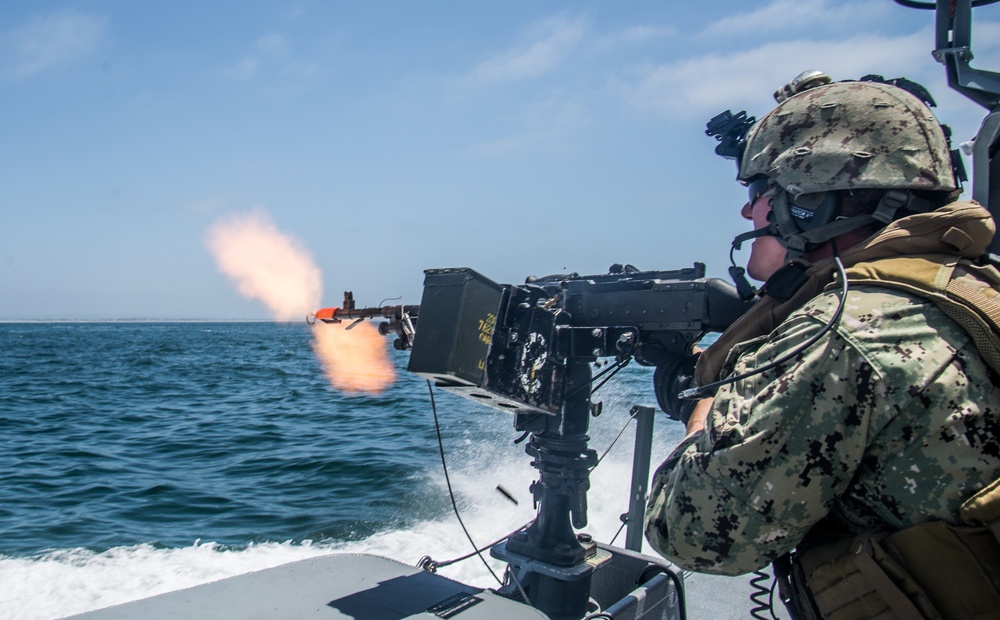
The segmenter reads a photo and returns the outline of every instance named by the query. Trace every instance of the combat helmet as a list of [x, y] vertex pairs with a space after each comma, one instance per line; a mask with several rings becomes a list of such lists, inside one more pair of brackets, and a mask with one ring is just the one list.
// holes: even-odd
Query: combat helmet
[[766, 175], [793, 194], [864, 188], [903, 188], [950, 191], [956, 189], [948, 140], [940, 124], [926, 105], [909, 92], [889, 84], [866, 81], [849, 81], [816, 86], [787, 98], [752, 127], [747, 136], [738, 178], [744, 182], [757, 175]]
[[[769, 234], [776, 236], [788, 249], [788, 258], [797, 257], [824, 242], [877, 219], [885, 224], [898, 217], [900, 210], [925, 211], [937, 206], [921, 199], [913, 190], [954, 192], [958, 186], [947, 133], [924, 102], [909, 91], [885, 81], [869, 81], [879, 76], [867, 76], [860, 81], [829, 83], [829, 78], [819, 72], [804, 73], [774, 94], [780, 105], [750, 127], [740, 146], [738, 179], [745, 184], [767, 182], [770, 187], [774, 216]], [[839, 194], [840, 190], [889, 189], [871, 215], [844, 218], [839, 216]], [[921, 86], [906, 80], [894, 80], [907, 85], [933, 103]]]

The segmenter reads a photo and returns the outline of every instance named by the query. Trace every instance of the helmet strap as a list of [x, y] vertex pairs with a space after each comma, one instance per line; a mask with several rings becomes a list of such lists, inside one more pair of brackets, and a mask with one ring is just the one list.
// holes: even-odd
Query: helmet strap
[[911, 192], [903, 190], [894, 189], [885, 192], [874, 212], [872, 216], [876, 220], [885, 224], [892, 222], [896, 217], [896, 212], [907, 205], [912, 196]]
[[[773, 185], [771, 191], [775, 194], [769, 199], [772, 212], [769, 229], [772, 235], [778, 237], [786, 247], [787, 241], [801, 232], [800, 226], [795, 222], [791, 212], [789, 192], [777, 185]], [[798, 251], [798, 243], [793, 243], [792, 251]], [[792, 258], [801, 257], [800, 253]]]
[[898, 189], [891, 189], [884, 193], [872, 215], [873, 219], [883, 223], [888, 224], [902, 216], [897, 214], [901, 209], [916, 213], [925, 213], [935, 210], [939, 205], [930, 200], [917, 196], [912, 190]]

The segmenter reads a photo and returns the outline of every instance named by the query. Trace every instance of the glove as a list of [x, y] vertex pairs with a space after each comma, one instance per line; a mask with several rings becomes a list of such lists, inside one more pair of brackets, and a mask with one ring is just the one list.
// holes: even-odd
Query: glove
[[653, 378], [654, 391], [658, 404], [668, 417], [686, 424], [697, 401], [693, 399], [683, 400], [677, 397], [680, 392], [692, 386], [693, 382], [695, 365], [701, 352], [693, 354], [672, 353], [662, 358], [656, 368]]

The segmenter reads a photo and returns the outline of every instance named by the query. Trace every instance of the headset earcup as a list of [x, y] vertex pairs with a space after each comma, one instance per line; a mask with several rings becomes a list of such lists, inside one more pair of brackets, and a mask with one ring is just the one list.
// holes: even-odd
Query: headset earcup
[[830, 191], [825, 193], [820, 201], [809, 201], [810, 197], [820, 197], [816, 194], [799, 196], [795, 201], [789, 204], [789, 210], [793, 220], [800, 230], [807, 231], [826, 225], [839, 217], [841, 209], [841, 199], [840, 192]]

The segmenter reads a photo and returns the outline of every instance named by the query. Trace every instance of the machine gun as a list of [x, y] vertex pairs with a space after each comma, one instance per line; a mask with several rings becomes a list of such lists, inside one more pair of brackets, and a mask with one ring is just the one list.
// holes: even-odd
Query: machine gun
[[347, 319], [388, 318], [379, 331], [398, 333], [397, 348], [412, 348], [407, 369], [450, 392], [513, 414], [515, 429], [531, 437], [525, 448], [539, 472], [539, 480], [530, 487], [539, 513], [531, 525], [493, 548], [491, 554], [509, 564], [513, 580], [509, 594], [528, 598], [532, 605], [556, 618], [584, 616], [590, 593], [592, 576], [597, 567], [611, 559], [611, 554], [572, 529], [587, 526], [586, 493], [597, 453], [587, 447], [589, 419], [600, 411], [600, 404], [592, 402], [593, 362], [611, 356], [616, 362], [601, 372], [613, 372], [632, 360], [654, 367], [654, 390], [662, 409], [677, 420], [683, 416], [684, 405], [674, 397], [693, 368], [692, 347], [708, 332], [724, 330], [749, 307], [732, 285], [717, 279], [705, 279], [705, 264], [695, 263], [693, 267], [671, 271], [640, 271], [632, 266], [614, 265], [607, 274], [584, 276], [575, 274], [528, 278], [523, 285], [500, 285], [467, 268], [426, 270], [421, 305], [355, 309], [352, 294], [346, 292], [344, 308], [317, 310], [315, 319], [329, 322]]
[[[391, 305], [357, 308], [352, 292], [345, 290], [342, 308], [324, 308], [308, 316], [307, 321], [337, 322], [382, 319], [378, 330], [384, 335], [395, 334], [394, 348], [412, 351], [408, 370], [434, 382], [437, 386], [480, 403], [539, 422], [538, 414], [557, 415], [568, 393], [563, 386], [566, 359], [614, 357], [620, 366], [632, 359], [643, 365], [657, 367], [653, 382], [659, 405], [672, 419], [684, 419], [684, 405], [676, 400], [673, 388], [684, 382], [694, 361], [690, 348], [707, 332], [724, 330], [749, 307], [726, 281], [705, 278], [705, 265], [697, 262], [691, 268], [669, 271], [641, 271], [630, 265], [612, 265], [607, 274], [582, 276], [577, 273], [528, 278], [523, 286], [499, 285], [468, 268], [427, 270], [421, 305]], [[421, 324], [421, 346], [413, 347], [418, 319]]]

